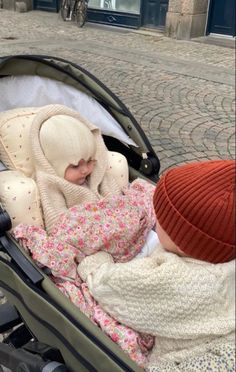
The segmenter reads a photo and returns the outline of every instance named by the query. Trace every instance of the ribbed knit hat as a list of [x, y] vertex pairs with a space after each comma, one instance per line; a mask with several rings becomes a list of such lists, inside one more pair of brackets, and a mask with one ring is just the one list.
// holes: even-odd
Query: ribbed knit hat
[[223, 263], [231, 260], [235, 258], [235, 161], [231, 160], [219, 160], [193, 163], [171, 169], [163, 175], [157, 185], [153, 199], [156, 216], [159, 223], [163, 229], [171, 239], [187, 256], [212, 263]]
[[96, 144], [94, 136], [88, 127], [76, 118], [66, 115], [54, 115], [44, 122], [40, 130], [40, 142], [44, 153], [47, 159], [50, 163], [59, 177], [63, 178], [66, 169], [70, 164], [75, 165], [83, 158], [86, 162], [90, 157], [94, 157], [96, 150]]

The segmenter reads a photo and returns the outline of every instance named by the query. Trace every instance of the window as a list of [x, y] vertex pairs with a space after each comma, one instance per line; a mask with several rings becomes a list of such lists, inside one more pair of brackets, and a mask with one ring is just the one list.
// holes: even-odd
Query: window
[[140, 2], [141, 0], [95, 0], [89, 0], [89, 8], [93, 8], [100, 9], [123, 12], [129, 13], [140, 14]]

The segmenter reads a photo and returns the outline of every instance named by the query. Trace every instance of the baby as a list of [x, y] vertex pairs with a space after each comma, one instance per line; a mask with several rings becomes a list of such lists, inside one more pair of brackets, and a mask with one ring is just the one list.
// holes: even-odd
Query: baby
[[51, 255], [53, 250], [57, 255], [59, 242], [65, 245], [64, 250], [68, 244], [77, 250], [77, 259], [79, 263], [86, 255], [92, 254], [99, 250], [105, 250], [112, 254], [115, 260], [121, 262], [127, 261], [138, 255], [143, 247], [142, 255], [148, 254], [153, 246], [153, 235], [151, 231], [155, 223], [155, 216], [152, 204], [152, 195], [154, 191], [154, 186], [145, 180], [136, 180], [128, 185], [128, 164], [126, 158], [120, 154], [125, 162], [123, 169], [125, 183], [120, 181], [118, 172], [110, 170], [111, 161], [108, 157], [109, 152], [104, 143], [100, 130], [85, 120], [76, 112], [60, 105], [50, 105], [41, 109], [32, 122], [30, 137], [36, 172], [36, 179], [40, 195], [46, 232], [29, 232], [27, 226], [21, 229], [17, 234], [18, 238], [23, 238], [28, 241], [28, 249], [32, 244], [32, 240], [36, 239], [39, 246], [39, 236], [50, 246]]
[[42, 109], [36, 116], [32, 124], [30, 137], [32, 150], [36, 169], [36, 179], [41, 199], [45, 226], [48, 232], [51, 232], [60, 214], [67, 211], [72, 206], [87, 202], [95, 202], [111, 195], [119, 195], [121, 192], [121, 188], [115, 178], [108, 171], [108, 151], [104, 143], [100, 130], [85, 120], [76, 112], [60, 105], [49, 105]]

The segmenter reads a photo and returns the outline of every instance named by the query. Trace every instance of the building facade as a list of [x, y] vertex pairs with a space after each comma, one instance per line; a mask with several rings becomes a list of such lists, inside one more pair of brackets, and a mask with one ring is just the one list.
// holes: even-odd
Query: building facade
[[[107, 25], [134, 28], [143, 28], [163, 30], [167, 36], [179, 39], [190, 39], [195, 37], [213, 34], [235, 37], [235, 4], [236, 0], [89, 0], [88, 17], [88, 21]], [[28, 9], [33, 9], [49, 11], [59, 11], [60, 0], [1, 0], [4, 8], [16, 8], [16, 3], [24, 1]]]
[[168, 8], [168, 0], [127, 0], [89, 0], [89, 9], [88, 16], [91, 21], [101, 23], [135, 28], [146, 27], [155, 27], [164, 28], [165, 26], [166, 16]]
[[166, 35], [180, 39], [189, 39], [195, 37], [211, 34], [225, 35], [226, 36], [235, 37], [235, 0], [169, 0], [169, 4], [168, 9], [165, 27]]
[[219, 34], [235, 37], [235, 0], [142, 0], [90, 0], [88, 16], [90, 21], [99, 23], [136, 28], [144, 27], [145, 28], [155, 28], [163, 29], [168, 36], [180, 39], [188, 39], [209, 34]]

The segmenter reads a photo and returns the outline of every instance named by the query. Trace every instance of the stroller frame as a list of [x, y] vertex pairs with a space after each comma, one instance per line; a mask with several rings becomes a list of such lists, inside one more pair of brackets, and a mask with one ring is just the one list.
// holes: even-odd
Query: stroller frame
[[[80, 371], [98, 371], [105, 372], [128, 371], [138, 371], [142, 370], [115, 344], [99, 329], [73, 304], [59, 291], [48, 277], [48, 271], [37, 267], [21, 246], [10, 236], [11, 221], [6, 210], [0, 208], [0, 286], [8, 301], [0, 306], [0, 334], [10, 331], [14, 325], [18, 327], [0, 344], [0, 371], [2, 365], [13, 371], [47, 372]], [[138, 147], [126, 146], [114, 138], [104, 135], [104, 140], [109, 150], [122, 152], [128, 160], [131, 180], [138, 176], [153, 182], [157, 182], [160, 163], [146, 136], [132, 115], [123, 103], [103, 84], [96, 78], [81, 67], [62, 59], [49, 56], [21, 56], [0, 57], [0, 79], [9, 76], [31, 75], [35, 74], [46, 77], [52, 75], [55, 80], [66, 81], [67, 84], [74, 86], [96, 99], [119, 123], [127, 134], [132, 135], [132, 139], [137, 143]], [[0, 160], [0, 171], [7, 172], [5, 165]]]

